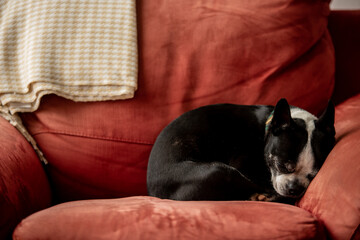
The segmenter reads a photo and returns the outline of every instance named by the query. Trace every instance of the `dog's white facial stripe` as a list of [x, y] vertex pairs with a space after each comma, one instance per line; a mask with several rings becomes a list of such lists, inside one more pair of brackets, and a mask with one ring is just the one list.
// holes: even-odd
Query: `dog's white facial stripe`
[[288, 174], [279, 174], [271, 170], [272, 176], [273, 186], [277, 192], [283, 195], [286, 195], [286, 190], [288, 183], [297, 180], [302, 186], [307, 187], [310, 182], [308, 175], [315, 175], [314, 168], [315, 161], [313, 152], [311, 144], [312, 134], [315, 129], [315, 123], [316, 117], [308, 112], [298, 108], [291, 108], [291, 116], [294, 120], [296, 118], [301, 119], [305, 122], [308, 135], [307, 142], [303, 149], [299, 155], [295, 170], [295, 172]]
[[308, 112], [298, 108], [295, 108], [291, 109], [291, 116], [293, 119], [296, 118], [302, 119], [305, 123], [308, 136], [307, 142], [303, 150], [300, 154], [298, 160], [296, 168], [296, 173], [301, 176], [305, 175], [305, 180], [307, 175], [312, 173], [313, 171], [315, 162], [314, 155], [311, 144], [312, 135], [314, 130], [315, 130], [315, 120], [317, 120], [317, 118], [313, 115]]
[[291, 108], [291, 116], [294, 120], [294, 118], [298, 118], [303, 120], [308, 124], [310, 122], [314, 122], [312, 121], [317, 120], [317, 117], [316, 117], [310, 113], [302, 109], [293, 107], [295, 108]]

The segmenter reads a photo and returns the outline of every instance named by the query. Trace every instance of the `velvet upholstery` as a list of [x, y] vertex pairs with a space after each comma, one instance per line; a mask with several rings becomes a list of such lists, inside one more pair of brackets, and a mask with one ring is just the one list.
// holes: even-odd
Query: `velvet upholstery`
[[357, 11], [332, 11], [329, 17], [329, 29], [335, 49], [336, 67], [336, 71], [335, 73], [337, 81], [335, 83], [335, 87], [332, 99], [337, 104], [360, 92], [360, 83], [359, 85], [360, 73], [359, 65], [360, 59], [360, 31], [354, 29], [359, 29], [360, 23], [360, 10]]
[[21, 219], [34, 212], [50, 206], [51, 200], [51, 196], [49, 184], [40, 162], [31, 146], [16, 129], [12, 126], [4, 119], [0, 117], [0, 127], [1, 131], [0, 138], [0, 210], [0, 239], [6, 239], [11, 237], [13, 230]]
[[109, 240], [132, 239], [136, 240], [151, 239], [193, 239], [202, 240], [225, 239], [320, 239], [325, 239], [322, 226], [310, 213], [302, 209], [292, 206], [274, 203], [240, 202], [212, 202], [200, 201], [194, 202], [163, 200], [151, 197], [130, 197], [121, 199], [103, 200], [87, 200], [64, 203], [36, 213], [23, 221], [18, 227], [14, 235], [14, 240], [49, 239], [96, 239]]
[[329, 234], [334, 239], [350, 239], [359, 225], [360, 221], [360, 179], [359, 175], [360, 171], [360, 123], [359, 119], [360, 113], [360, 94], [359, 94], [336, 107], [336, 121], [335, 126], [337, 143], [316, 177], [307, 190], [304, 196], [299, 203], [298, 206], [311, 212], [324, 223]]
[[[297, 207], [279, 204], [251, 202], [178, 202], [147, 197], [131, 197], [118, 199], [88, 200], [65, 203], [49, 208], [51, 195], [59, 202], [79, 199], [123, 197], [146, 194], [145, 181], [147, 158], [156, 135], [171, 120], [185, 111], [201, 105], [222, 102], [245, 104], [273, 104], [281, 97], [287, 97], [292, 105], [298, 105], [315, 113], [321, 110], [333, 91], [334, 57], [331, 42], [325, 26], [328, 13], [327, 1], [293, 1], [287, 0], [255, 1], [189, 1], [142, 0], [138, 2], [139, 39], [140, 51], [139, 88], [133, 100], [92, 103], [77, 103], [51, 95], [44, 98], [39, 111], [21, 116], [50, 162], [47, 179], [32, 149], [11, 125], [0, 119], [1, 138], [0, 156], [0, 239], [7, 239], [18, 222], [24, 218], [14, 233], [14, 239], [80, 239], [153, 238], [156, 233], [159, 238], [170, 239], [181, 235], [187, 238], [229, 239], [239, 237], [265, 239], [270, 235], [277, 239], [324, 239], [360, 239], [358, 162], [359, 116], [359, 86], [357, 81], [360, 71], [356, 64], [358, 47], [354, 41], [359, 35], [360, 11], [334, 12], [330, 15], [329, 29], [335, 45], [336, 61], [336, 84], [333, 96], [337, 103], [344, 102], [336, 107], [337, 144]], [[253, 33], [261, 30], [266, 31], [265, 35]], [[26, 216], [41, 209], [45, 209], [26, 218]], [[265, 22], [264, 29], [259, 24], [260, 20]], [[50, 179], [52, 194], [47, 184]], [[284, 21], [293, 19], [297, 24]], [[248, 4], [243, 10], [241, 3]], [[268, 63], [274, 68], [265, 68]], [[260, 44], [259, 48], [251, 43]], [[283, 23], [280, 28], [276, 23]]]

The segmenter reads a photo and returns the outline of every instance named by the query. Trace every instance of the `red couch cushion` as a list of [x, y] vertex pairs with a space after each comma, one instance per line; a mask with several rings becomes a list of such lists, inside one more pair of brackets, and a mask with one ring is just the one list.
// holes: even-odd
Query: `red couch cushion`
[[278, 0], [265, 1], [261, 0], [244, 1], [232, 0], [201, 1], [186, 0], [138, 0], [139, 58], [139, 88], [134, 99], [122, 101], [91, 103], [77, 103], [54, 96], [44, 97], [39, 110], [32, 114], [24, 114], [23, 118], [29, 130], [34, 136], [50, 163], [49, 170], [53, 185], [54, 193], [63, 200], [103, 197], [116, 197], [146, 194], [145, 178], [148, 156], [155, 138], [164, 126], [185, 111], [204, 105], [222, 102], [228, 102], [240, 104], [275, 104], [279, 98], [286, 97], [291, 104], [300, 106], [315, 113], [323, 109], [331, 95], [333, 89], [334, 57], [333, 47], [327, 29], [327, 17], [329, 13], [328, 0], [306, 1]]
[[360, 224], [360, 134], [360, 94], [336, 107], [335, 123], [337, 143], [326, 161], [316, 177], [310, 185], [306, 193], [299, 203], [299, 206], [309, 211], [319, 218], [324, 224], [332, 239], [350, 239]]
[[187, 202], [164, 200], [148, 197], [131, 197], [122, 199], [102, 200], [86, 200], [61, 204], [36, 213], [22, 221], [14, 232], [14, 239], [20, 240], [33, 239], [119, 239], [194, 239], [198, 240], [227, 239], [325, 239], [323, 228], [311, 214], [304, 210], [296, 207], [282, 204], [270, 203], [248, 202]]

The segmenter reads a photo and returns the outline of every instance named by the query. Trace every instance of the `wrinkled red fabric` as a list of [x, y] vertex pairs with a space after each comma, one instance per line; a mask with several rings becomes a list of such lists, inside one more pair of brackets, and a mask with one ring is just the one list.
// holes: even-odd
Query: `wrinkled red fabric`
[[14, 239], [20, 240], [41, 239], [107, 239], [111, 240], [130, 239], [192, 239], [197, 240], [228, 239], [325, 239], [323, 228], [311, 214], [304, 210], [293, 206], [273, 203], [251, 202], [186, 202], [165, 200], [149, 197], [131, 197], [122, 199], [102, 200], [86, 200], [61, 204], [37, 213], [23, 220], [18, 226], [14, 233]]
[[22, 219], [32, 213], [50, 206], [51, 197], [49, 185], [45, 173], [37, 156], [31, 146], [19, 132], [4, 119], [0, 116], [0, 127], [1, 131], [0, 138], [0, 222], [0, 239], [8, 239], [11, 235], [13, 230]]
[[360, 147], [360, 94], [337, 106], [335, 115], [336, 121], [335, 126], [337, 143], [316, 177], [310, 185], [305, 194], [298, 205], [312, 213], [322, 221], [332, 239], [350, 239], [360, 224]]
[[279, 0], [264, 1], [260, 0], [245, 1], [231, 0], [199, 1], [187, 0], [137, 0], [138, 11], [139, 59], [139, 87], [134, 99], [94, 103], [77, 103], [54, 96], [45, 97], [42, 101], [40, 109], [34, 113], [23, 115], [23, 120], [50, 162], [49, 171], [54, 191], [60, 201], [89, 198], [106, 197], [120, 197], [146, 194], [146, 172], [148, 156], [157, 135], [169, 122], [184, 112], [203, 105], [225, 102], [240, 104], [275, 104], [281, 97], [286, 97], [292, 105], [302, 107], [314, 113], [321, 111], [332, 94], [334, 70], [334, 51], [327, 28], [327, 17], [329, 13], [328, 1], [323, 0], [305, 1]]

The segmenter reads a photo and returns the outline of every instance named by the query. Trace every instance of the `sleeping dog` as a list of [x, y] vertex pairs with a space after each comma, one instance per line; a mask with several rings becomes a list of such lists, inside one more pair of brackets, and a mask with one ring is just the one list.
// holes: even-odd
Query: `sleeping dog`
[[335, 143], [334, 114], [334, 106], [330, 101], [327, 108], [319, 118], [302, 109], [289, 105], [285, 99], [281, 99], [276, 106], [248, 106], [229, 104], [208, 105], [188, 112], [182, 115], [169, 124], [159, 135], [152, 149], [149, 160], [147, 175], [147, 186], [149, 195], [161, 198], [180, 200], [247, 200], [270, 201], [293, 203], [302, 196], [312, 180], [319, 170]]

